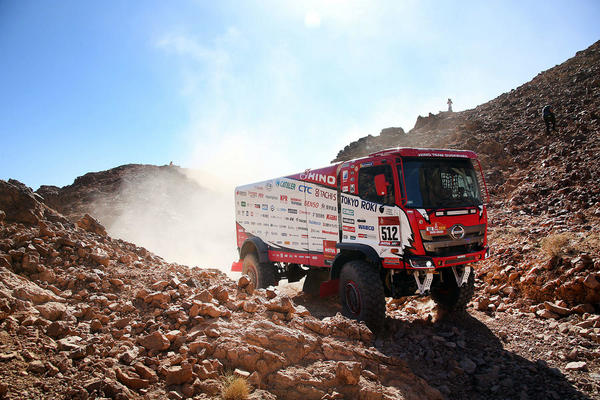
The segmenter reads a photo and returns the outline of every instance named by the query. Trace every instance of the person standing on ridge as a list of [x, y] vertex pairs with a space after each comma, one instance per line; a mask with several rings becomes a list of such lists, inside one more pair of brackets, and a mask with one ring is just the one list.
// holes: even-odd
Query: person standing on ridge
[[551, 109], [550, 105], [545, 105], [542, 110], [542, 116], [545, 123], [546, 129], [546, 133], [549, 134], [550, 132], [550, 122], [552, 125], [552, 129], [555, 133], [556, 132], [555, 123], [556, 123], [556, 119], [554, 114]]
[[447, 105], [448, 103], [448, 112], [452, 112], [452, 106], [453, 102], [452, 102], [451, 98], [448, 98]]

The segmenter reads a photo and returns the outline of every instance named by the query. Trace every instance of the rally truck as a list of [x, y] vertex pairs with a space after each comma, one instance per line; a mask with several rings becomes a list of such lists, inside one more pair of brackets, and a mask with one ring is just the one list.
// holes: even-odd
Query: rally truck
[[285, 279], [292, 283], [305, 277], [303, 290], [324, 295], [339, 293], [343, 315], [365, 322], [373, 331], [381, 330], [385, 317], [385, 298], [429, 294], [440, 307], [453, 311], [464, 310], [474, 293], [473, 264], [489, 256], [487, 241], [487, 190], [479, 161], [473, 151], [440, 149], [394, 148], [373, 153], [365, 157], [235, 188], [236, 229], [239, 260], [233, 263], [232, 270], [246, 273], [257, 288], [265, 288]]

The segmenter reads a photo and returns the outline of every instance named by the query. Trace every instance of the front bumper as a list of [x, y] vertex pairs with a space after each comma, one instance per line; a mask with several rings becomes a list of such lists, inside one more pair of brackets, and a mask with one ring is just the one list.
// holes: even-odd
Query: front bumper
[[483, 260], [489, 257], [489, 247], [484, 248], [486, 249], [477, 252], [465, 254], [442, 257], [416, 256], [408, 256], [405, 260], [405, 265], [407, 269], [424, 269], [441, 268], [476, 262]]

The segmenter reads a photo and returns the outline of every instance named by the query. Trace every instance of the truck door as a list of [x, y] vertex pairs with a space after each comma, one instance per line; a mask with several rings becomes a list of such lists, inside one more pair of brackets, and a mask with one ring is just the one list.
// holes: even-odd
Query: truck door
[[362, 163], [354, 166], [355, 185], [348, 185], [348, 192], [342, 199], [342, 241], [367, 244], [377, 251], [382, 258], [388, 248], [382, 246], [391, 246], [397, 243], [400, 236], [399, 217], [399, 209], [395, 204], [396, 200], [394, 172], [392, 167], [387, 159], [379, 159]]

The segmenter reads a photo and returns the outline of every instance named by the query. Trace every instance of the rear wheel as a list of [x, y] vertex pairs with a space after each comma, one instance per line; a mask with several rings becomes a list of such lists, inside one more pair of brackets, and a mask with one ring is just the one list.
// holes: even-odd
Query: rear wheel
[[385, 301], [383, 285], [377, 271], [369, 264], [360, 260], [347, 262], [343, 267], [340, 276], [340, 282], [339, 291], [342, 307], [342, 312], [346, 317], [365, 322], [368, 327], [374, 332], [378, 332], [383, 327], [383, 323], [385, 319]]
[[256, 288], [266, 288], [270, 286], [275, 286], [277, 283], [274, 264], [270, 263], [259, 263], [257, 256], [253, 253], [249, 253], [244, 257], [243, 262], [242, 273], [248, 275]]
[[467, 281], [462, 287], [458, 287], [453, 272], [451, 268], [444, 268], [441, 273], [443, 281], [436, 287], [431, 289], [431, 297], [440, 307], [448, 311], [461, 311], [465, 310], [467, 305], [472, 298], [474, 293], [474, 273], [472, 269]]

